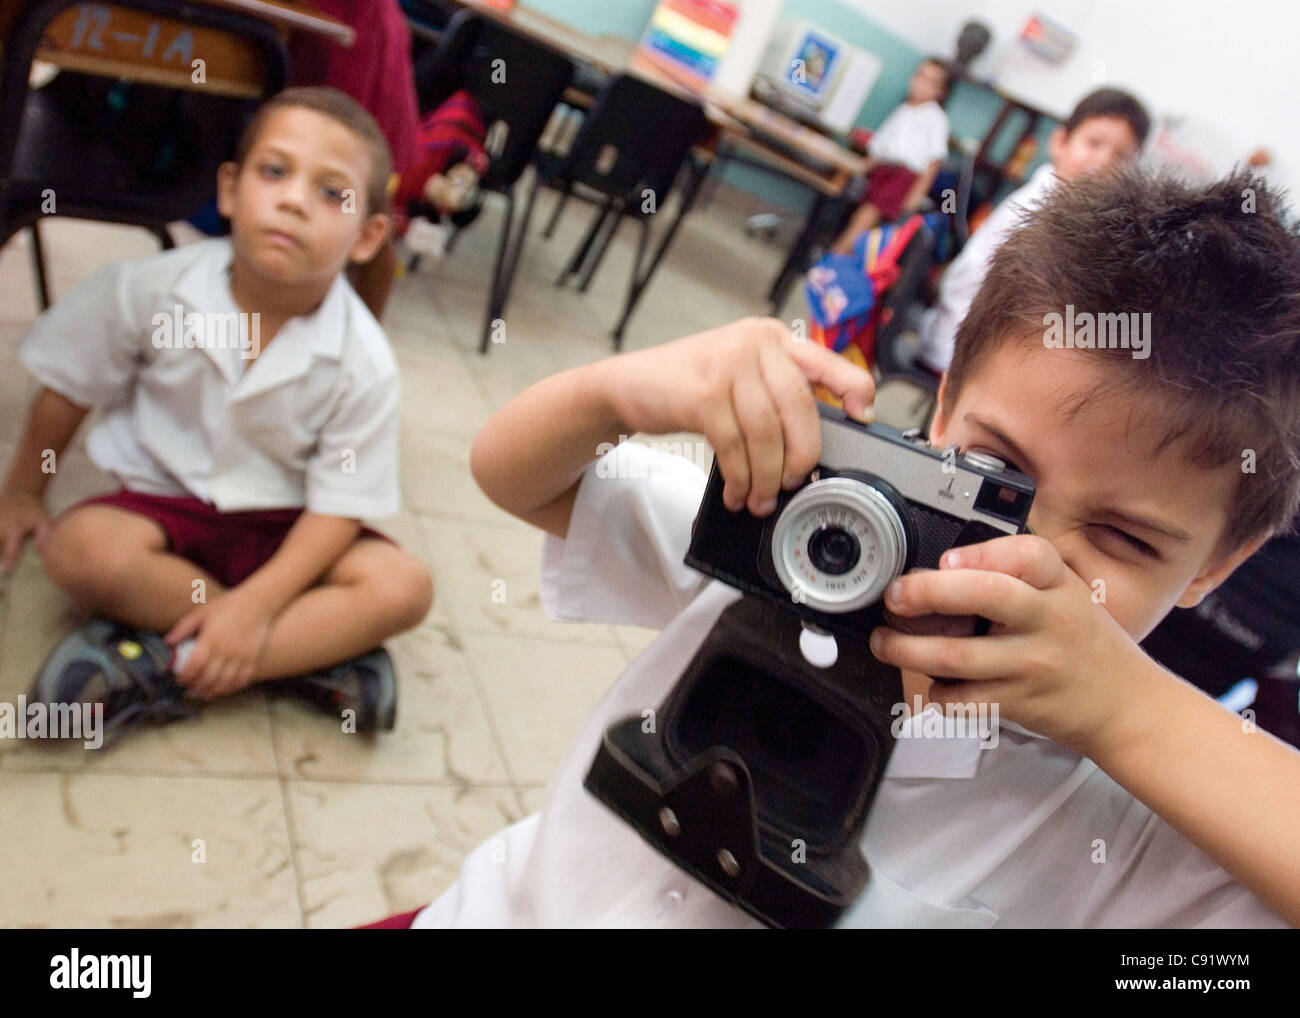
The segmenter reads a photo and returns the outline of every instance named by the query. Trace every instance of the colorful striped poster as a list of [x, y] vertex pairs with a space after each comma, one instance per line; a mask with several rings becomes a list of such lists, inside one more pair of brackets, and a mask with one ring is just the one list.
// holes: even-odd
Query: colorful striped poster
[[693, 88], [702, 88], [711, 81], [728, 47], [739, 16], [739, 3], [725, 0], [662, 0], [653, 14], [632, 64], [664, 74]]

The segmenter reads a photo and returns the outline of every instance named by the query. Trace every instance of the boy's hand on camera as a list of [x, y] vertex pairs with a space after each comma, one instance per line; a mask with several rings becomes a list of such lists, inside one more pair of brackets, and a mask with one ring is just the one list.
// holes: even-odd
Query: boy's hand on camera
[[932, 685], [929, 695], [935, 703], [997, 703], [1000, 715], [1087, 755], [1091, 742], [1116, 721], [1125, 701], [1125, 675], [1134, 675], [1144, 654], [1102, 604], [1093, 603], [1091, 588], [1066, 565], [1050, 541], [1023, 533], [948, 551], [937, 569], [904, 575], [887, 591], [885, 605], [898, 616], [916, 616], [934, 612], [950, 615], [981, 615], [993, 623], [987, 635], [961, 638], [902, 634], [888, 627], [878, 627], [871, 642], [877, 658], [903, 669], [967, 681]]
[[237, 589], [222, 593], [206, 604], [200, 605], [182, 617], [165, 637], [166, 643], [175, 646], [187, 637], [197, 634], [197, 641], [176, 680], [196, 698], [210, 699], [236, 692], [249, 684], [265, 644], [274, 616], [254, 599], [243, 595]]
[[773, 512], [780, 489], [797, 487], [817, 464], [820, 453], [820, 422], [812, 386], [819, 383], [842, 400], [849, 416], [869, 421], [875, 388], [870, 373], [815, 342], [797, 340], [782, 322], [768, 318], [747, 318], [712, 330], [612, 360], [615, 405], [624, 424], [632, 430], [654, 434], [688, 431], [703, 434], [713, 447], [725, 482], [723, 501], [733, 511], [746, 506], [757, 516]]
[[38, 496], [26, 493], [0, 494], [0, 571], [7, 573], [13, 568], [20, 554], [24, 540], [30, 533], [38, 547], [44, 536], [49, 520], [41, 500]]

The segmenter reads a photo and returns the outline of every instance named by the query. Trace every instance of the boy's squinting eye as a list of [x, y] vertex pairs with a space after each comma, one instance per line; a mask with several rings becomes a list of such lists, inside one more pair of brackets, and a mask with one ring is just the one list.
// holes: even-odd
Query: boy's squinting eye
[[1160, 560], [1160, 554], [1153, 547], [1128, 533], [1108, 524], [1091, 524], [1088, 529], [1104, 543], [1119, 544], [1128, 550], [1134, 551], [1143, 556], [1156, 560]]
[[261, 175], [270, 179], [278, 179], [284, 175], [285, 171], [283, 166], [277, 163], [271, 162], [265, 162], [258, 165], [258, 171]]

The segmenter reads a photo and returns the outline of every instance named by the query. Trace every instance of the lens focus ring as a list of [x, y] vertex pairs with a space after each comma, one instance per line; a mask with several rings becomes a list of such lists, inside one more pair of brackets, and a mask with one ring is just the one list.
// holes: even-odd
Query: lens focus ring
[[903, 570], [907, 552], [905, 531], [897, 509], [883, 493], [866, 482], [844, 477], [834, 477], [812, 482], [791, 499], [773, 528], [772, 553], [776, 574], [794, 599], [822, 612], [840, 613], [853, 611], [878, 601], [887, 585]]

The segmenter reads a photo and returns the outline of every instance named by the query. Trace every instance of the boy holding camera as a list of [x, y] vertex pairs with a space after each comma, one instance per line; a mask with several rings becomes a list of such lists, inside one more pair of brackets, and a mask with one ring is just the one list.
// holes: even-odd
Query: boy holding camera
[[[1130, 172], [1063, 185], [1000, 250], [961, 330], [930, 434], [932, 444], [995, 456], [1037, 481], [1027, 532], [950, 550], [937, 569], [899, 577], [884, 598], [894, 616], [979, 615], [993, 623], [986, 636], [911, 635], [883, 626], [870, 635], [876, 657], [901, 669], [905, 700], [999, 705], [1002, 721], [996, 747], [969, 740], [923, 739], [895, 746], [860, 843], [872, 877], [841, 926], [1281, 926], [1300, 918], [1300, 755], [1153, 663], [1136, 644], [1175, 605], [1194, 605], [1292, 516], [1300, 495], [1300, 235], [1280, 222], [1277, 198], [1245, 174], [1200, 188]], [[659, 854], [582, 786], [608, 725], [660, 705], [712, 625], [740, 594], [682, 564], [706, 479], [693, 464], [626, 442], [606, 455], [620, 461], [597, 470], [595, 449], [618, 433], [701, 431], [715, 447], [728, 509], [763, 517], [819, 463], [821, 431], [811, 386], [824, 385], [859, 421], [870, 416], [871, 377], [771, 320], [748, 320], [576, 369], [534, 384], [490, 420], [473, 444], [472, 469], [494, 502], [545, 531], [542, 599], [551, 616], [662, 628], [662, 635], [625, 671], [578, 733], [541, 810], [470, 853], [457, 884], [413, 919], [413, 925], [752, 926], [755, 921]], [[1151, 312], [1149, 357], [1116, 346], [1049, 344], [1044, 322], [1070, 305], [1093, 312]], [[1247, 189], [1257, 210], [1242, 212]]]

